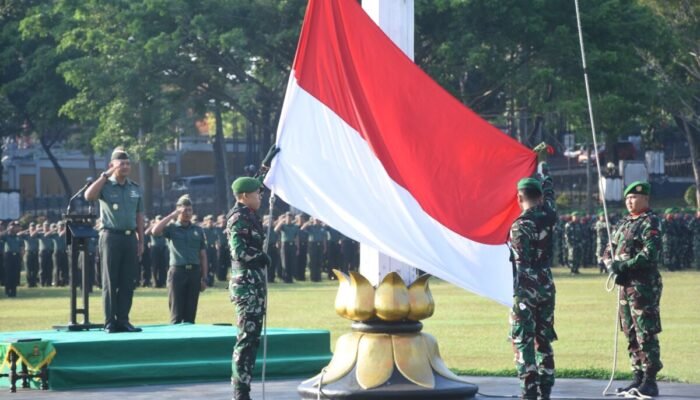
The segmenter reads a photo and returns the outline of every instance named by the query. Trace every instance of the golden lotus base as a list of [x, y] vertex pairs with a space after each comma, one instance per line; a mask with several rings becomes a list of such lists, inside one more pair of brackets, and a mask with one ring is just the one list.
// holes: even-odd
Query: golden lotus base
[[352, 332], [340, 337], [336, 344], [336, 350], [330, 364], [318, 375], [304, 382], [298, 387], [298, 391], [303, 399], [317, 399], [320, 392], [321, 398], [333, 399], [472, 399], [478, 391], [478, 387], [463, 380], [448, 369], [440, 356], [437, 342], [433, 336], [423, 333], [390, 334], [378, 333]]

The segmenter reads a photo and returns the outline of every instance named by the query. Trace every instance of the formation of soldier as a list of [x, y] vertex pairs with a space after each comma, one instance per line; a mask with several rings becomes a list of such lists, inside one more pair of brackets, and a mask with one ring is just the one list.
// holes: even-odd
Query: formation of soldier
[[[325, 276], [329, 279], [336, 279], [331, 269], [336, 268], [346, 272], [359, 269], [359, 244], [316, 218], [288, 212], [277, 217], [274, 222], [268, 253], [272, 260], [272, 264], [268, 271], [268, 282], [279, 280], [289, 283], [309, 279], [313, 282], [321, 281]], [[4, 286], [6, 296], [15, 297], [19, 286], [25, 285], [29, 288], [40, 287], [63, 287], [69, 285], [68, 249], [66, 239], [66, 227], [63, 221], [52, 222], [38, 218], [34, 222], [0, 221], [0, 285]], [[211, 288], [215, 281], [228, 282], [231, 262], [231, 256], [225, 233], [225, 215], [207, 215], [200, 222], [197, 216], [193, 216], [194, 223], [203, 229], [207, 245], [208, 274], [207, 285]], [[164, 236], [152, 235], [148, 228], [145, 234], [144, 252], [139, 263], [139, 283], [141, 287], [166, 288], [169, 256]], [[93, 287], [102, 288], [101, 272], [97, 237], [89, 239], [85, 263], [91, 292]], [[281, 253], [292, 244], [294, 260], [287, 259], [285, 264]], [[153, 220], [146, 219], [146, 228], [153, 226], [163, 218], [158, 214]], [[295, 225], [297, 229], [285, 227], [285, 232], [273, 229], [279, 225]], [[102, 230], [99, 219], [94, 226], [97, 231]], [[266, 233], [269, 219], [267, 214], [264, 219]], [[22, 270], [25, 277], [21, 283]]]
[[[554, 265], [559, 265], [568, 268], [572, 274], [579, 274], [579, 268], [593, 267], [598, 268], [601, 273], [605, 273], [606, 269], [602, 261], [603, 252], [608, 242], [608, 231], [602, 210], [593, 215], [575, 211], [568, 214], [561, 215], [554, 229]], [[670, 271], [675, 271], [685, 269], [700, 269], [700, 211], [695, 215], [691, 212], [673, 208], [669, 208], [659, 213], [661, 219], [660, 234], [661, 232], [662, 247], [659, 253], [659, 265]], [[610, 213], [610, 231], [612, 232], [623, 217], [616, 213]]]

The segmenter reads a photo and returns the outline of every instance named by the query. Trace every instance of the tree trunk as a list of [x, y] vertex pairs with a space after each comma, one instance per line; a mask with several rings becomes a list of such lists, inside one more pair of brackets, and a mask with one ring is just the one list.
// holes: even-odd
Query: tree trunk
[[700, 210], [700, 171], [698, 167], [697, 156], [697, 149], [693, 129], [682, 116], [675, 115], [674, 119], [679, 128], [684, 132], [688, 141], [691, 160], [694, 177], [696, 192], [696, 210]]
[[212, 142], [214, 155], [215, 169], [216, 197], [216, 209], [220, 211], [227, 210], [228, 208], [227, 193], [229, 191], [228, 184], [229, 180], [227, 174], [225, 151], [225, 141], [223, 131], [222, 113], [218, 99], [215, 103], [215, 134]]
[[64, 195], [67, 202], [73, 194], [73, 191], [67, 178], [61, 166], [55, 156], [52, 154], [51, 149], [52, 144], [50, 144], [46, 141], [44, 133], [40, 137], [40, 143], [43, 149], [47, 155], [53, 166], [62, 184], [64, 191]]

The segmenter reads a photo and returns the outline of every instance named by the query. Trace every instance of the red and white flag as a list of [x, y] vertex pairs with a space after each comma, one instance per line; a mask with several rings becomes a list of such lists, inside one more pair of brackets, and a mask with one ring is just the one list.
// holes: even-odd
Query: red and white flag
[[324, 221], [351, 238], [468, 290], [507, 305], [512, 304], [512, 273], [506, 241], [510, 225], [520, 213], [516, 198], [516, 182], [534, 172], [536, 154], [485, 121], [450, 95], [421, 70], [391, 41], [354, 0], [311, 0], [308, 6], [277, 132], [277, 145], [281, 148], [264, 183], [288, 203]]

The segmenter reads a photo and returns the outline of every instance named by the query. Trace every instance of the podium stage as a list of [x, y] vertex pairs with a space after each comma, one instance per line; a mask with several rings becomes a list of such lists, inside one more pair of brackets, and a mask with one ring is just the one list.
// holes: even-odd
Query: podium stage
[[[64, 390], [86, 388], [215, 381], [228, 381], [231, 376], [232, 348], [236, 339], [236, 328], [231, 326], [181, 324], [177, 325], [140, 325], [144, 332], [108, 334], [100, 330], [76, 332], [49, 331], [0, 332], [0, 342], [16, 339], [34, 338], [52, 342], [57, 354], [48, 368], [49, 389]], [[330, 332], [322, 330], [278, 329], [268, 329], [268, 353], [266, 374], [268, 379], [313, 376], [329, 363], [332, 356], [330, 349]], [[256, 366], [256, 375], [261, 374], [262, 360], [262, 345], [261, 341]], [[1, 378], [0, 387], [9, 387], [8, 378]]]

